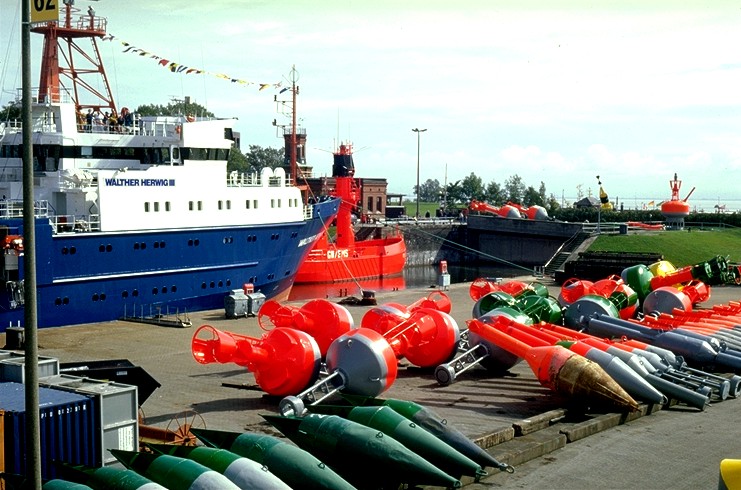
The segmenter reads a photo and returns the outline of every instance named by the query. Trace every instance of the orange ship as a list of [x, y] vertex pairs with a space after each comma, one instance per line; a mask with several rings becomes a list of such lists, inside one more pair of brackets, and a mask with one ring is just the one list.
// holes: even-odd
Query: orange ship
[[386, 237], [356, 241], [352, 224], [352, 213], [359, 199], [359, 189], [354, 177], [355, 172], [351, 143], [340, 144], [339, 150], [334, 153], [333, 173], [336, 183], [332, 196], [342, 198], [336, 221], [336, 236], [331, 243], [326, 232], [317, 242], [299, 269], [295, 279], [295, 284], [318, 283], [326, 283], [392, 276], [401, 274], [406, 261], [406, 245], [402, 234], [397, 230]]

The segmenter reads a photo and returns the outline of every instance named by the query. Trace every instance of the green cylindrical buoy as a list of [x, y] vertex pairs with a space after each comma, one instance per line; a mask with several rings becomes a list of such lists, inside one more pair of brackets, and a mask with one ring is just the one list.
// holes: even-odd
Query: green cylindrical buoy
[[240, 490], [237, 486], [223, 475], [196, 462], [188, 459], [169, 455], [158, 455], [131, 451], [117, 450], [111, 450], [112, 454], [125, 466], [171, 490], [211, 490], [217, 488], [221, 490]]
[[60, 479], [54, 479], [48, 481], [42, 486], [42, 490], [95, 490], [90, 487], [86, 485], [78, 483], [68, 481]]
[[338, 415], [342, 417], [380, 431], [393, 438], [449, 475], [459, 478], [463, 475], [471, 476], [477, 479], [486, 475], [481, 466], [423, 428], [387, 406], [365, 406], [351, 407], [320, 405], [314, 405], [308, 407], [311, 412]]
[[166, 487], [152, 481], [133, 470], [108, 466], [104, 467], [93, 467], [82, 465], [74, 465], [62, 463], [61, 470], [61, 474], [63, 478], [87, 485], [96, 490], [166, 490]]
[[446, 420], [440, 417], [425, 407], [415, 402], [390, 398], [386, 399], [347, 395], [343, 394], [344, 398], [354, 405], [388, 406], [398, 413], [421, 426], [445, 442], [483, 467], [492, 467], [503, 471], [514, 472], [514, 467], [500, 462], [454, 427], [448, 424]]
[[654, 276], [653, 274], [647, 266], [643, 264], [639, 264], [625, 268], [621, 273], [621, 279], [631, 287], [636, 293], [641, 303], [651, 291], [651, 280]]
[[300, 447], [310, 452], [329, 464], [348, 480], [359, 487], [374, 488], [401, 484], [420, 485], [436, 485], [446, 487], [458, 488], [462, 485], [459, 480], [441, 470], [394, 439], [379, 431], [335, 415], [308, 414], [302, 417], [288, 417], [269, 415], [263, 415], [264, 418]]
[[240, 456], [228, 450], [224, 449], [201, 446], [187, 446], [160, 444], [148, 444], [148, 446], [157, 452], [190, 459], [222, 474], [242, 489], [279, 490], [291, 490], [289, 486], [268, 470], [266, 466], [248, 458]]
[[209, 446], [226, 449], [240, 456], [248, 458], [265, 466], [274, 474], [289, 486], [296, 489], [319, 490], [352, 490], [356, 488], [349, 483], [315, 456], [301, 448], [275, 437], [266, 434], [244, 433], [191, 428], [194, 435], [205, 444]]

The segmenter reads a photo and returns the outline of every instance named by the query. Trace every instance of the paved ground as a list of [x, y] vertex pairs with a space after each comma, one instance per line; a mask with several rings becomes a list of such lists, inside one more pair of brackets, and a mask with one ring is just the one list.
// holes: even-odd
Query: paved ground
[[[111, 359], [128, 359], [146, 370], [163, 385], [143, 405], [146, 424], [171, 428], [184, 421], [209, 428], [224, 430], [276, 432], [259, 416], [263, 413], [277, 413], [279, 399], [265, 395], [255, 384], [253, 375], [235, 364], [197, 364], [191, 354], [191, 338], [199, 325], [208, 324], [219, 329], [256, 337], [262, 333], [255, 318], [226, 319], [223, 310], [191, 313], [192, 328], [172, 328], [120, 321], [63, 328], [42, 329], [39, 333], [39, 355], [59, 358], [60, 362]], [[626, 416], [619, 414], [587, 414], [576, 420], [566, 400], [540, 385], [526, 364], [519, 363], [503, 376], [493, 377], [481, 367], [463, 374], [455, 384], [444, 387], [438, 385], [432, 371], [415, 368], [402, 359], [397, 381], [383, 396], [411, 400], [424, 405], [472, 438], [479, 438], [484, 445], [492, 445], [505, 441], [524, 440], [514, 433], [549, 427], [558, 421], [572, 423], [573, 440], [626, 421]], [[528, 449], [501, 444], [492, 448], [492, 452], [501, 460], [517, 466], [566, 444], [564, 437], [551, 435], [539, 442], [528, 441]], [[453, 306], [452, 315], [463, 329], [473, 306], [466, 284], [453, 284], [448, 292]], [[377, 303], [392, 302], [409, 304], [429, 294], [432, 289], [415, 289], [377, 294]], [[728, 287], [713, 288], [712, 303], [725, 303], [741, 298], [741, 289]], [[348, 306], [357, 325], [368, 307]], [[552, 285], [548, 287], [555, 297], [559, 289]], [[643, 406], [643, 413], [659, 408]], [[498, 486], [496, 482], [480, 487]]]

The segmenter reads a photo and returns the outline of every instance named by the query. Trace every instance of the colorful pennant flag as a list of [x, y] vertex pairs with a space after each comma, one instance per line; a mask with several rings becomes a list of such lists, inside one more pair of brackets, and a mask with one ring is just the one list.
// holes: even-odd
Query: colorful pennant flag
[[278, 89], [282, 86], [282, 82], [272, 83], [259, 83], [232, 77], [228, 75], [220, 73], [215, 73], [200, 69], [187, 66], [161, 57], [150, 52], [134, 46], [127, 42], [119, 39], [113, 35], [107, 35], [102, 38], [103, 41], [112, 41], [117, 40], [124, 48], [123, 53], [130, 53], [156, 60], [159, 65], [166, 68], [173, 73], [182, 73], [186, 75], [193, 74], [205, 74], [226, 80], [239, 85], [258, 85], [258, 90], [261, 91], [271, 87]]

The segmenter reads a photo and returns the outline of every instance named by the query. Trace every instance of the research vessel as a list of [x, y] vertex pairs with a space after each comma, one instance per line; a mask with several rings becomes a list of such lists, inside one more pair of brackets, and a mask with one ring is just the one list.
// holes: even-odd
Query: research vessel
[[[24, 326], [24, 254], [28, 253], [23, 220], [23, 131], [32, 130], [33, 180], [38, 327], [51, 327], [112, 320], [124, 317], [147, 317], [224, 307], [224, 296], [247, 285], [269, 298], [287, 299], [299, 267], [340, 207], [337, 198], [305, 204], [299, 189], [283, 169], [264, 169], [258, 174], [227, 173], [227, 160], [237, 138], [234, 119], [189, 117], [143, 117], [115, 105], [96, 43], [106, 35], [107, 20], [89, 9], [86, 16], [66, 2], [59, 20], [33, 25], [32, 31], [44, 35], [39, 87], [33, 90], [31, 128], [24, 128], [19, 120], [0, 122], [0, 244], [4, 249], [0, 267], [0, 333], [10, 326]], [[118, 113], [118, 125], [86, 118], [87, 113]], [[101, 77], [94, 84], [84, 78], [90, 75]]]

